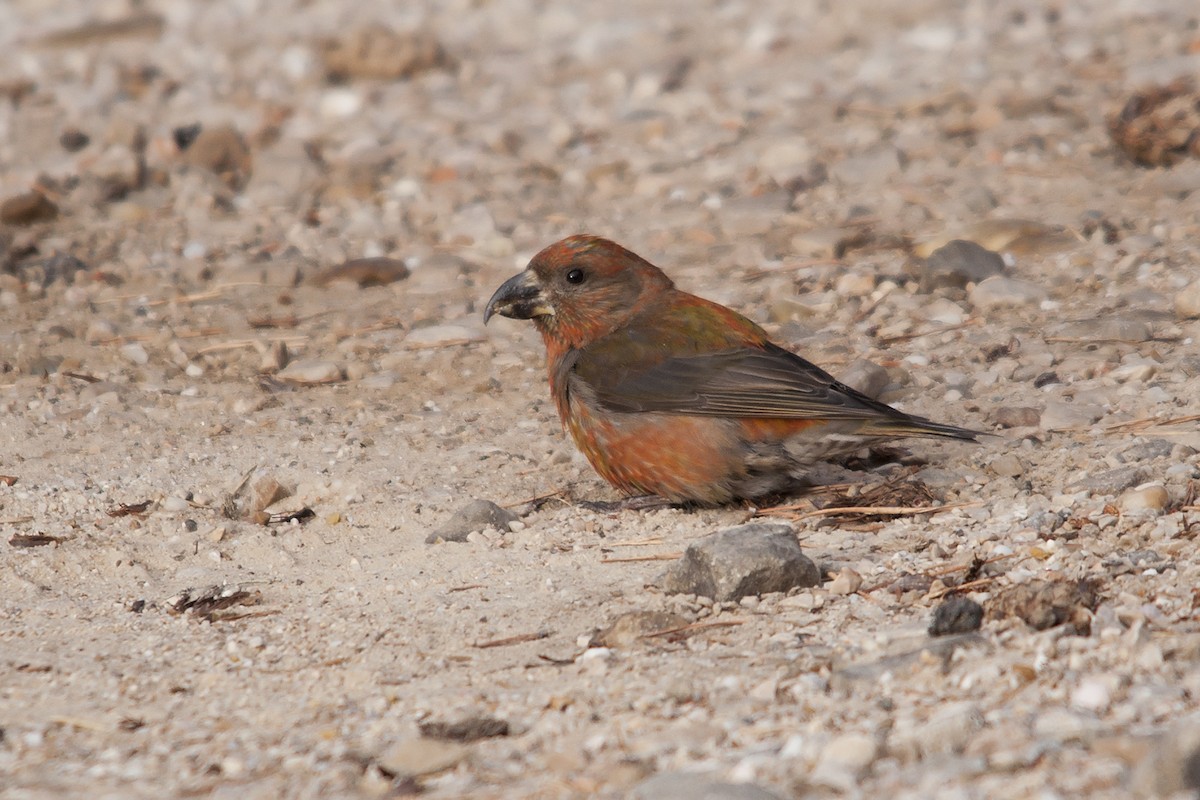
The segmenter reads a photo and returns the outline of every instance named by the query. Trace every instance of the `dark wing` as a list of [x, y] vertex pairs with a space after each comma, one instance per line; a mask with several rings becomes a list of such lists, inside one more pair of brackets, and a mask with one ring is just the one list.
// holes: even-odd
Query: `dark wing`
[[880, 434], [919, 434], [974, 439], [976, 433], [902, 413], [841, 383], [820, 368], [797, 355], [768, 342], [759, 347], [748, 347], [667, 358], [651, 365], [644, 362], [630, 369], [598, 369], [589, 364], [589, 354], [582, 352], [573, 369], [595, 393], [596, 400], [607, 409], [618, 412], [661, 412], [708, 416], [789, 419], [859, 420], [879, 429]]

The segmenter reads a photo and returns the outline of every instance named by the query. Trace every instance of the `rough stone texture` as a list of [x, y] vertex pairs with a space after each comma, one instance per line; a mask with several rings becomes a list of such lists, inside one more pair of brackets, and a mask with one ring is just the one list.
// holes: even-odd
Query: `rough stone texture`
[[953, 240], [934, 251], [925, 261], [918, 273], [921, 286], [927, 291], [946, 287], [963, 288], [969, 283], [978, 283], [992, 276], [1002, 274], [1005, 270], [1004, 260], [999, 254], [970, 241]]
[[699, 595], [719, 601], [736, 600], [745, 596], [787, 591], [794, 588], [816, 586], [820, 581], [820, 573], [813, 561], [803, 554], [792, 529], [785, 525], [750, 524], [721, 531], [690, 545], [680, 560], [671, 566], [659, 581], [664, 591], [676, 594], [685, 593]]
[[519, 520], [519, 515], [488, 500], [476, 499], [459, 510], [441, 526], [426, 537], [426, 543], [449, 542], [465, 542], [471, 533], [490, 528], [502, 533], [508, 532], [510, 523]]

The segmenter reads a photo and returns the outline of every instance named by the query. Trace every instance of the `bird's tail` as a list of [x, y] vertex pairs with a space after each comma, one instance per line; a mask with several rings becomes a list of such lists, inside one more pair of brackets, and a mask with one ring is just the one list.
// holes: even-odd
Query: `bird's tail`
[[916, 436], [954, 439], [979, 443], [979, 436], [989, 436], [986, 432], [978, 431], [938, 422], [921, 417], [906, 415], [903, 418], [872, 420], [862, 433], [890, 437]]

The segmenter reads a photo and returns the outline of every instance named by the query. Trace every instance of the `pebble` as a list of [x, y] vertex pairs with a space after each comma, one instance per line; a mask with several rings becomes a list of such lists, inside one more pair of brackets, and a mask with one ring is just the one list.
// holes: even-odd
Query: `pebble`
[[835, 161], [829, 168], [829, 174], [832, 179], [847, 186], [855, 186], [884, 183], [890, 178], [899, 175], [902, 169], [899, 154], [894, 146], [880, 146], [866, 152]]
[[378, 755], [376, 759], [379, 765], [398, 776], [412, 777], [437, 773], [455, 766], [467, 756], [469, 750], [465, 745], [451, 741], [421, 737], [415, 737], [396, 742]]
[[84, 149], [90, 142], [90, 137], [80, 129], [72, 127], [68, 127], [59, 135], [59, 143], [66, 151], [74, 153]]
[[141, 366], [147, 364], [149, 360], [149, 355], [142, 344], [136, 342], [123, 345], [120, 349], [120, 353], [123, 358], [131, 363]]
[[1100, 406], [1088, 403], [1071, 403], [1059, 400], [1049, 400], [1040, 415], [1039, 422], [1041, 429], [1049, 431], [1057, 431], [1083, 427], [1096, 422], [1104, 416], [1104, 409]]
[[1151, 513], [1158, 514], [1163, 512], [1169, 504], [1169, 494], [1161, 483], [1149, 483], [1137, 487], [1122, 494], [1118, 501], [1118, 507], [1125, 513]]
[[1102, 315], [1094, 318], [1069, 321], [1053, 327], [1051, 331], [1052, 335], [1072, 339], [1078, 339], [1084, 342], [1097, 342], [1109, 340], [1123, 342], [1142, 342], [1151, 340], [1154, 335], [1153, 327], [1146, 320], [1124, 315]]
[[837, 575], [830, 581], [826, 588], [831, 594], [840, 595], [849, 595], [854, 594], [859, 591], [863, 583], [863, 579], [861, 575], [851, 568], [847, 567], [839, 571]]
[[419, 349], [466, 344], [483, 340], [486, 336], [480, 328], [456, 324], [439, 324], [415, 328], [407, 334], [403, 341], [404, 346], [411, 349]]
[[820, 572], [815, 563], [802, 553], [793, 529], [787, 525], [754, 523], [724, 530], [690, 544], [683, 556], [660, 577], [659, 584], [666, 593], [703, 595], [719, 602], [737, 600], [747, 595], [786, 591], [798, 587], [812, 587], [820, 584]]
[[191, 506], [185, 498], [173, 495], [164, 498], [161, 502], [159, 506], [161, 510], [174, 513], [188, 510]]
[[195, 138], [184, 151], [182, 159], [184, 163], [210, 171], [231, 189], [240, 189], [250, 177], [252, 164], [249, 148], [240, 133], [231, 126], [220, 126], [211, 128], [202, 128]]
[[1156, 438], [1138, 441], [1123, 449], [1116, 454], [1118, 459], [1126, 463], [1133, 462], [1148, 461], [1172, 455], [1176, 444], [1166, 439]]
[[331, 383], [343, 380], [342, 368], [337, 364], [330, 361], [310, 359], [304, 359], [290, 363], [277, 374], [278, 379], [301, 385], [311, 385]]
[[84, 341], [90, 344], [95, 344], [111, 340], [116, 337], [117, 333], [115, 325], [110, 321], [103, 319], [94, 319], [89, 323], [84, 335]]
[[1072, 691], [1070, 699], [1071, 706], [1077, 710], [1094, 713], [1102, 713], [1108, 709], [1112, 700], [1112, 692], [1110, 686], [1112, 682], [1108, 676], [1101, 677], [1097, 676], [1082, 680]]
[[817, 784], [845, 791], [849, 791], [879, 756], [879, 744], [876, 737], [861, 733], [846, 733], [833, 738], [822, 748], [812, 773], [812, 781]]
[[1138, 360], [1121, 365], [1111, 371], [1107, 376], [1119, 383], [1143, 383], [1153, 377], [1158, 368], [1158, 364], [1150, 360]]
[[970, 283], [978, 284], [988, 278], [1001, 275], [1005, 270], [1004, 260], [999, 254], [971, 241], [958, 239], [950, 241], [930, 254], [921, 266], [918, 276], [921, 287], [925, 292], [941, 288], [964, 288]]
[[678, 614], [662, 611], [635, 611], [620, 615], [608, 626], [590, 639], [590, 647], [626, 647], [639, 643], [646, 643], [645, 635], [683, 627], [689, 623], [688, 619]]
[[1187, 285], [1175, 295], [1174, 308], [1175, 314], [1181, 319], [1191, 319], [1200, 318], [1200, 279]]
[[490, 527], [504, 534], [509, 531], [510, 524], [520, 520], [519, 515], [488, 500], [476, 499], [455, 512], [445, 523], [426, 537], [425, 542], [431, 544], [442, 542], [465, 542], [470, 534]]
[[402, 80], [424, 71], [450, 67], [454, 63], [441, 42], [429, 31], [395, 31], [381, 23], [346, 32], [318, 43], [318, 50], [324, 65], [327, 80], [334, 83], [357, 79]]
[[722, 782], [701, 774], [689, 773], [660, 773], [642, 781], [633, 787], [627, 796], [631, 800], [782, 800], [782, 797], [752, 784]]
[[1100, 724], [1095, 719], [1077, 712], [1059, 708], [1051, 708], [1040, 714], [1033, 723], [1033, 733], [1036, 737], [1050, 740], [1059, 743], [1088, 740], [1100, 730]]
[[958, 595], [945, 598], [936, 608], [928, 630], [930, 636], [941, 636], [973, 632], [980, 629], [984, 614], [984, 609], [980, 604], [969, 598]]
[[937, 709], [927, 721], [905, 725], [898, 721], [888, 742], [889, 750], [904, 759], [913, 760], [960, 752], [966, 747], [974, 733], [982, 727], [983, 717], [976, 703], [966, 701], [945, 704]]
[[889, 374], [885, 368], [865, 359], [856, 359], [839, 374], [839, 380], [843, 383], [871, 398], [877, 399], [891, 382]]
[[341, 281], [353, 283], [361, 287], [382, 286], [407, 278], [411, 272], [404, 261], [394, 258], [379, 256], [352, 259], [314, 274], [309, 281], [313, 285], [324, 286]]
[[988, 466], [991, 471], [995, 474], [1002, 477], [1016, 477], [1026, 473], [1027, 468], [1019, 457], [1012, 453], [1008, 453], [997, 457], [990, 462]]
[[999, 406], [992, 411], [991, 418], [996, 424], [1003, 428], [1011, 428], [1034, 427], [1039, 425], [1042, 416], [1042, 412], [1035, 408], [1026, 406]]
[[1090, 475], [1071, 484], [1068, 488], [1088, 490], [1092, 495], [1116, 495], [1145, 481], [1148, 474], [1145, 468], [1140, 466], [1128, 466], [1104, 471]]
[[31, 191], [11, 197], [0, 203], [0, 223], [16, 226], [27, 226], [42, 222], [54, 220], [58, 215], [58, 207], [42, 193], [35, 191]]
[[987, 278], [973, 287], [968, 294], [968, 299], [975, 307], [986, 310], [1009, 307], [1038, 305], [1048, 298], [1048, 293], [1041, 287], [1028, 281], [999, 275]]

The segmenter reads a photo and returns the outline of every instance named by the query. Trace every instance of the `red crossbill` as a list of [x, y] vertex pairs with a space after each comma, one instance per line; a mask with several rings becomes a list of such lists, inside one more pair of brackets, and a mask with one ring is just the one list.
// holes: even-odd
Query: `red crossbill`
[[710, 505], [793, 490], [806, 484], [805, 476], [816, 461], [847, 454], [874, 443], [907, 436], [927, 436], [976, 441], [977, 432], [906, 414], [844, 385], [817, 366], [771, 342], [763, 328], [729, 308], [682, 291], [658, 268], [611, 240], [579, 234], [550, 245], [535, 256], [526, 269], [501, 285], [486, 305], [485, 322], [496, 314], [518, 319], [532, 319], [545, 341], [550, 389], [563, 424], [598, 473], [621, 492]]

